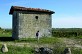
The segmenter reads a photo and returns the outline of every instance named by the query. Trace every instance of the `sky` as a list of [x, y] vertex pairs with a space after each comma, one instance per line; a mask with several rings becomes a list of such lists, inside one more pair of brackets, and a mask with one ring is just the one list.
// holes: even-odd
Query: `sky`
[[1, 6], [0, 11], [0, 27], [3, 28], [12, 28], [12, 15], [9, 15], [9, 13], [11, 6], [21, 6], [26, 7], [39, 8], [51, 10], [55, 12], [56, 13], [52, 15], [52, 28], [82, 28], [82, 0], [0, 0], [0, 8]]

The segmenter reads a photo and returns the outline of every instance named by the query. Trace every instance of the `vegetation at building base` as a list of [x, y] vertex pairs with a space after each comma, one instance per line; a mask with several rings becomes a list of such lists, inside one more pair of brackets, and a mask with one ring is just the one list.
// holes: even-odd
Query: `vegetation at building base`
[[27, 38], [25, 39], [26, 38], [23, 39], [13, 41], [16, 43], [17, 42], [21, 43], [19, 42], [26, 42], [30, 43], [43, 44], [48, 44], [61, 43], [62, 42], [59, 38], [55, 37], [42, 37], [42, 39], [41, 37], [38, 41], [37, 38]]

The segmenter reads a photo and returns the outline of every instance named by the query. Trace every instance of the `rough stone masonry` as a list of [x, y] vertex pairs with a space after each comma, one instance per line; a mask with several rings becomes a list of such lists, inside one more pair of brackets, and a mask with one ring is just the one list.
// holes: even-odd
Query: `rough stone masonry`
[[29, 8], [17, 6], [12, 6], [10, 10], [9, 14], [11, 14], [13, 19], [12, 22], [12, 30], [13, 30], [12, 34], [12, 38], [16, 39], [25, 38], [35, 38], [36, 36], [36, 32], [39, 31], [39, 37], [46, 36], [51, 36], [52, 35], [51, 31], [52, 27], [51, 29], [52, 25], [52, 19], [51, 15], [54, 13], [56, 12], [54, 12], [49, 10], [36, 8]]

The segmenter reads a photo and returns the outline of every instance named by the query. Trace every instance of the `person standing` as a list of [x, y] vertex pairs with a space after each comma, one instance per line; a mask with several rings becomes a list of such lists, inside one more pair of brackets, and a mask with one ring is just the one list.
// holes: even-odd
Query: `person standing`
[[39, 41], [39, 31], [37, 31], [36, 33], [36, 37]]

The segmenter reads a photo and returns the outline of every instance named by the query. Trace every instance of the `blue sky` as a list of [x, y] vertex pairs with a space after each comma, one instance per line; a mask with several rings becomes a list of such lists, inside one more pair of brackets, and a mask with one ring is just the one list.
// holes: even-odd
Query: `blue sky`
[[55, 13], [55, 14], [52, 15], [52, 27], [57, 28], [82, 28], [82, 0], [1, 0], [0, 3], [0, 8], [1, 6], [0, 11], [0, 27], [5, 28], [12, 28], [12, 17], [13, 16], [9, 15], [9, 11], [12, 5], [13, 6], [22, 6], [26, 7], [39, 8], [48, 9], [56, 12]]

